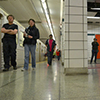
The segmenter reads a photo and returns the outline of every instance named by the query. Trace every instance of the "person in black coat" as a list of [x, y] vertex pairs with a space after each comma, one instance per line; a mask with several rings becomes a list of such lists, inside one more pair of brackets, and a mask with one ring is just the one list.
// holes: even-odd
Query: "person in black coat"
[[94, 63], [96, 63], [97, 58], [98, 48], [99, 45], [96, 38], [94, 38], [94, 42], [92, 42], [92, 54], [90, 63], [91, 65], [94, 55], [95, 57]]
[[24, 70], [28, 70], [29, 60], [29, 51], [31, 53], [32, 61], [32, 65], [33, 71], [36, 67], [36, 63], [35, 52], [36, 48], [37, 38], [38, 40], [40, 36], [39, 35], [39, 31], [36, 27], [35, 24], [35, 20], [33, 19], [29, 19], [28, 24], [29, 22], [29, 27], [25, 29], [24, 36], [24, 40], [23, 44], [25, 49], [25, 54], [24, 67], [22, 70], [23, 71]]

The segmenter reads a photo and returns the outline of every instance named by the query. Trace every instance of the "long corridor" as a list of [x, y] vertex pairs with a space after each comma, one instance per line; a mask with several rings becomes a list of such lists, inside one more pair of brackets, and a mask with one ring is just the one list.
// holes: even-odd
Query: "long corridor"
[[31, 69], [31, 66], [28, 71], [21, 72], [21, 68], [20, 68], [16, 71], [12, 71], [0, 73], [0, 100], [100, 100], [100, 64], [96, 64], [89, 65], [88, 74], [89, 75], [69, 75], [65, 76], [63, 73], [63, 68], [60, 63], [61, 62], [55, 61], [54, 60], [52, 66], [47, 67], [46, 64], [46, 62], [37, 63], [37, 68], [34, 70]]

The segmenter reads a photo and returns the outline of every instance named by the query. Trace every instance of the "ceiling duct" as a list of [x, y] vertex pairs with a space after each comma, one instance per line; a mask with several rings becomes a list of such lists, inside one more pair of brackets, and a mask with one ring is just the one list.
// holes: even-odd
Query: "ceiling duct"
[[[28, 21], [20, 20], [17, 22], [22, 23], [28, 23]], [[41, 23], [41, 21], [35, 21], [35, 23]]]
[[7, 0], [0, 0], [1, 1], [9, 1]]
[[88, 23], [94, 23], [92, 21], [88, 21]]

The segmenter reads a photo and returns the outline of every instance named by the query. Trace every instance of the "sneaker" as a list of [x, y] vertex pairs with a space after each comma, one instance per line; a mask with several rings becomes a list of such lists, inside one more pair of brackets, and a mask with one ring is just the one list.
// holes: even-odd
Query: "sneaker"
[[22, 68], [21, 71], [24, 71], [26, 69]]
[[97, 64], [97, 62], [93, 62], [96, 64]]
[[13, 67], [14, 70], [17, 70], [17, 67]]
[[47, 64], [47, 67], [49, 67], [49, 64]]
[[32, 68], [34, 70], [37, 68]]
[[5, 72], [10, 70], [8, 68], [4, 68], [3, 71]]

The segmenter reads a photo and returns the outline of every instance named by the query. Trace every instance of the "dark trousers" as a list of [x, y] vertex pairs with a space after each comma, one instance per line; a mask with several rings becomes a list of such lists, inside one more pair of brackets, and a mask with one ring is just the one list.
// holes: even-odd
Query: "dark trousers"
[[51, 65], [52, 64], [53, 52], [49, 52], [48, 50], [47, 54], [48, 60], [48, 64]]
[[58, 62], [60, 60], [60, 56], [57, 56]]
[[92, 50], [92, 51], [92, 55], [90, 63], [92, 63], [93, 58], [95, 55], [95, 59], [94, 61], [96, 64], [97, 54], [99, 52]]
[[4, 63], [4, 67], [9, 69], [10, 65], [9, 62], [10, 64], [10, 59], [11, 61], [11, 65], [14, 67], [16, 67], [16, 41], [12, 39], [10, 40], [5, 40], [7, 39], [3, 40], [3, 49]]

